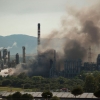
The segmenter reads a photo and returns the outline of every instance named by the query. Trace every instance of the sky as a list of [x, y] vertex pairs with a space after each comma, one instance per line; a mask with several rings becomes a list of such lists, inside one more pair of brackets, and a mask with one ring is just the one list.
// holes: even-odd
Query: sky
[[58, 28], [59, 29], [61, 22], [61, 20], [66, 13], [68, 5], [73, 7], [73, 6], [79, 9], [83, 7], [91, 5], [94, 1], [99, 1], [97, 0], [0, 0], [0, 34], [1, 36], [5, 36], [15, 34], [23, 34], [31, 36], [33, 36], [37, 37], [37, 24], [40, 23], [41, 25], [41, 37], [43, 37], [49, 34], [50, 34], [51, 31]]

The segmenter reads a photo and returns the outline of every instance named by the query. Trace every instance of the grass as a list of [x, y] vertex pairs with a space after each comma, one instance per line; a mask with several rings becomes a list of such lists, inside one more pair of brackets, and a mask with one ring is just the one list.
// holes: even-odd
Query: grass
[[29, 92], [30, 91], [31, 93], [32, 89], [24, 89], [20, 88], [8, 87], [0, 87], [0, 91], [9, 91], [7, 92], [16, 91], [28, 91]]

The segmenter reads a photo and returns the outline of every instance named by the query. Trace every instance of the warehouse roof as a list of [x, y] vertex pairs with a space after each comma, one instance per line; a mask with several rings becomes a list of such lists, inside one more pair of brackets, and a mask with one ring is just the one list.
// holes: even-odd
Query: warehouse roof
[[[52, 92], [54, 97], [55, 96], [62, 98], [73, 98], [75, 96], [69, 92]], [[92, 94], [94, 93], [84, 93], [82, 94], [77, 96], [76, 98], [97, 98]], [[43, 97], [41, 96], [42, 92], [21, 92], [21, 94], [25, 94], [26, 93], [30, 94], [34, 97]], [[5, 96], [11, 95], [12, 94], [16, 92], [10, 92], [2, 91], [4, 92], [0, 92], [0, 95]]]

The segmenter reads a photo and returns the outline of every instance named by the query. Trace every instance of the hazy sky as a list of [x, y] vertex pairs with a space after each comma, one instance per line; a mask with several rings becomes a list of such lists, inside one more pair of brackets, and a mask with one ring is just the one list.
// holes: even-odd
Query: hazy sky
[[56, 29], [60, 27], [60, 22], [62, 17], [66, 14], [66, 10], [67, 6], [74, 6], [80, 9], [81, 7], [88, 6], [92, 3], [90, 2], [97, 1], [95, 0], [0, 0], [0, 35], [4, 36], [14, 34], [26, 34], [32, 36], [37, 36], [37, 23], [41, 23], [41, 32], [42, 36], [49, 34], [53, 29]]

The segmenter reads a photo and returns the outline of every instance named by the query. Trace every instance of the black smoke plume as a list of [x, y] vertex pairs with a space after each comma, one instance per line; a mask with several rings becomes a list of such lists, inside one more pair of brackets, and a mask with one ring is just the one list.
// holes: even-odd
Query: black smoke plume
[[[100, 3], [98, 3], [98, 4], [90, 6], [90, 7], [79, 9], [78, 10], [74, 8], [70, 7], [67, 10], [67, 15], [62, 19], [61, 23], [61, 27], [57, 30], [53, 30], [49, 36], [45, 37], [47, 39], [42, 40], [42, 43], [40, 48], [41, 56], [39, 59], [40, 61], [38, 65], [38, 56], [30, 63], [29, 63], [24, 67], [15, 67], [21, 69], [21, 68], [23, 69], [19, 71], [25, 71], [29, 74], [32, 75], [36, 75], [49, 76], [49, 73], [51, 66], [50, 62], [54, 63], [53, 62], [53, 55], [54, 57], [53, 51], [55, 48], [56, 52], [56, 68], [58, 69], [62, 69], [63, 66], [64, 68], [64, 61], [67, 59], [82, 59], [82, 61], [87, 61], [88, 53], [88, 49], [90, 45], [95, 51], [95, 47], [99, 48], [100, 40]], [[98, 49], [93, 56], [92, 54], [92, 58], [94, 62], [96, 58], [98, 53], [100, 53]], [[16, 69], [15, 73], [19, 72]], [[51, 49], [53, 50], [48, 50]]]

